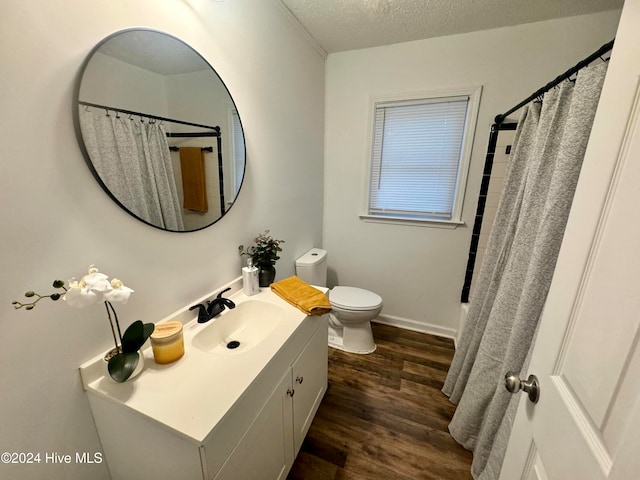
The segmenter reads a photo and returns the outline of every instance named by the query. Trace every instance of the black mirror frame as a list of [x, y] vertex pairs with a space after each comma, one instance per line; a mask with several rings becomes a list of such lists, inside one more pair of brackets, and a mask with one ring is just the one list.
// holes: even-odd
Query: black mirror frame
[[171, 230], [151, 223], [130, 211], [109, 189], [100, 177], [93, 164], [85, 144], [80, 125], [80, 116], [79, 112], [80, 104], [80, 91], [83, 77], [88, 66], [95, 53], [109, 40], [124, 33], [138, 31], [145, 31], [164, 35], [179, 42], [199, 56], [219, 79], [234, 106], [236, 113], [238, 109], [228, 88], [217, 72], [203, 56], [186, 42], [175, 36], [159, 30], [141, 27], [134, 27], [116, 31], [104, 38], [93, 47], [85, 58], [77, 75], [73, 90], [72, 113], [74, 128], [79, 147], [88, 166], [93, 176], [104, 191], [120, 208], [138, 220], [152, 227], [166, 232], [181, 233], [189, 233], [211, 227], [227, 215], [235, 203], [244, 183], [244, 178], [246, 174], [246, 141], [244, 128], [239, 112], [238, 119], [243, 135], [243, 145], [245, 153], [244, 167], [238, 193], [226, 211], [212, 222], [201, 227], [188, 230]]

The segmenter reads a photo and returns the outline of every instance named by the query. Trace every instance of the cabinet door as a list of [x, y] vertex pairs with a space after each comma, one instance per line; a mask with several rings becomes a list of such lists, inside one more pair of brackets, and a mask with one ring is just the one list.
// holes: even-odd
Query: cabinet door
[[291, 371], [289, 368], [269, 399], [216, 476], [214, 480], [236, 480], [240, 479], [263, 480], [285, 479], [292, 465], [294, 458], [293, 451], [292, 422]]
[[294, 363], [293, 368], [293, 387], [294, 391], [293, 402], [294, 454], [297, 455], [327, 388], [328, 352], [328, 341], [327, 320], [325, 315], [321, 324]]

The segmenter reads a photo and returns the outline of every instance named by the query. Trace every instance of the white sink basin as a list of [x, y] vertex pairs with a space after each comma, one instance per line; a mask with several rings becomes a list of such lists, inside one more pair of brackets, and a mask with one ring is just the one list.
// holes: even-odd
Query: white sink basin
[[223, 355], [233, 355], [243, 353], [257, 346], [271, 334], [282, 320], [285, 313], [280, 307], [271, 303], [257, 300], [248, 300], [238, 304], [234, 309], [227, 310], [220, 316], [214, 319], [193, 337], [192, 345], [197, 348], [206, 352]]

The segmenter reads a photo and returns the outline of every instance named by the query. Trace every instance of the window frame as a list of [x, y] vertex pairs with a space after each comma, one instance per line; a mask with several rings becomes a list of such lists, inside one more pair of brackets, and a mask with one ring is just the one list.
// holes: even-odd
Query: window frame
[[[476, 129], [482, 86], [436, 90], [424, 92], [371, 97], [370, 101], [368, 129], [368, 146], [366, 160], [366, 168], [365, 183], [363, 195], [363, 212], [359, 216], [363, 221], [381, 223], [388, 223], [448, 228], [454, 228], [465, 223], [462, 220], [462, 210], [470, 164], [473, 144]], [[370, 211], [370, 194], [373, 163], [376, 110], [378, 106], [413, 105], [440, 99], [445, 101], [449, 98], [468, 97], [465, 127], [463, 132], [461, 153], [455, 187], [451, 219], [425, 216], [418, 217], [376, 213]]]
[[[229, 191], [225, 193], [227, 199], [232, 199], [231, 201], [227, 200], [227, 204], [226, 208], [230, 208], [237, 197], [241, 188], [246, 170], [246, 142], [244, 136], [243, 126], [239, 115], [236, 108], [228, 108], [228, 132], [229, 130], [227, 151], [229, 152], [228, 166], [232, 177], [230, 182], [225, 179], [225, 191], [228, 187]], [[243, 165], [241, 171], [238, 167], [238, 159], [242, 157]], [[241, 138], [240, 152], [239, 150], [237, 141]]]

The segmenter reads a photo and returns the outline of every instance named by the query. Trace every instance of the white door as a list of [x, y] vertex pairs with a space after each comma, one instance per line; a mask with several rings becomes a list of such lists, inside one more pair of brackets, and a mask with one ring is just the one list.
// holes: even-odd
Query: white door
[[610, 64], [559, 259], [527, 375], [535, 374], [540, 380], [540, 400], [534, 405], [523, 393], [514, 425], [500, 479], [599, 480], [640, 479], [640, 271], [640, 27], [640, 0], [626, 0]]

